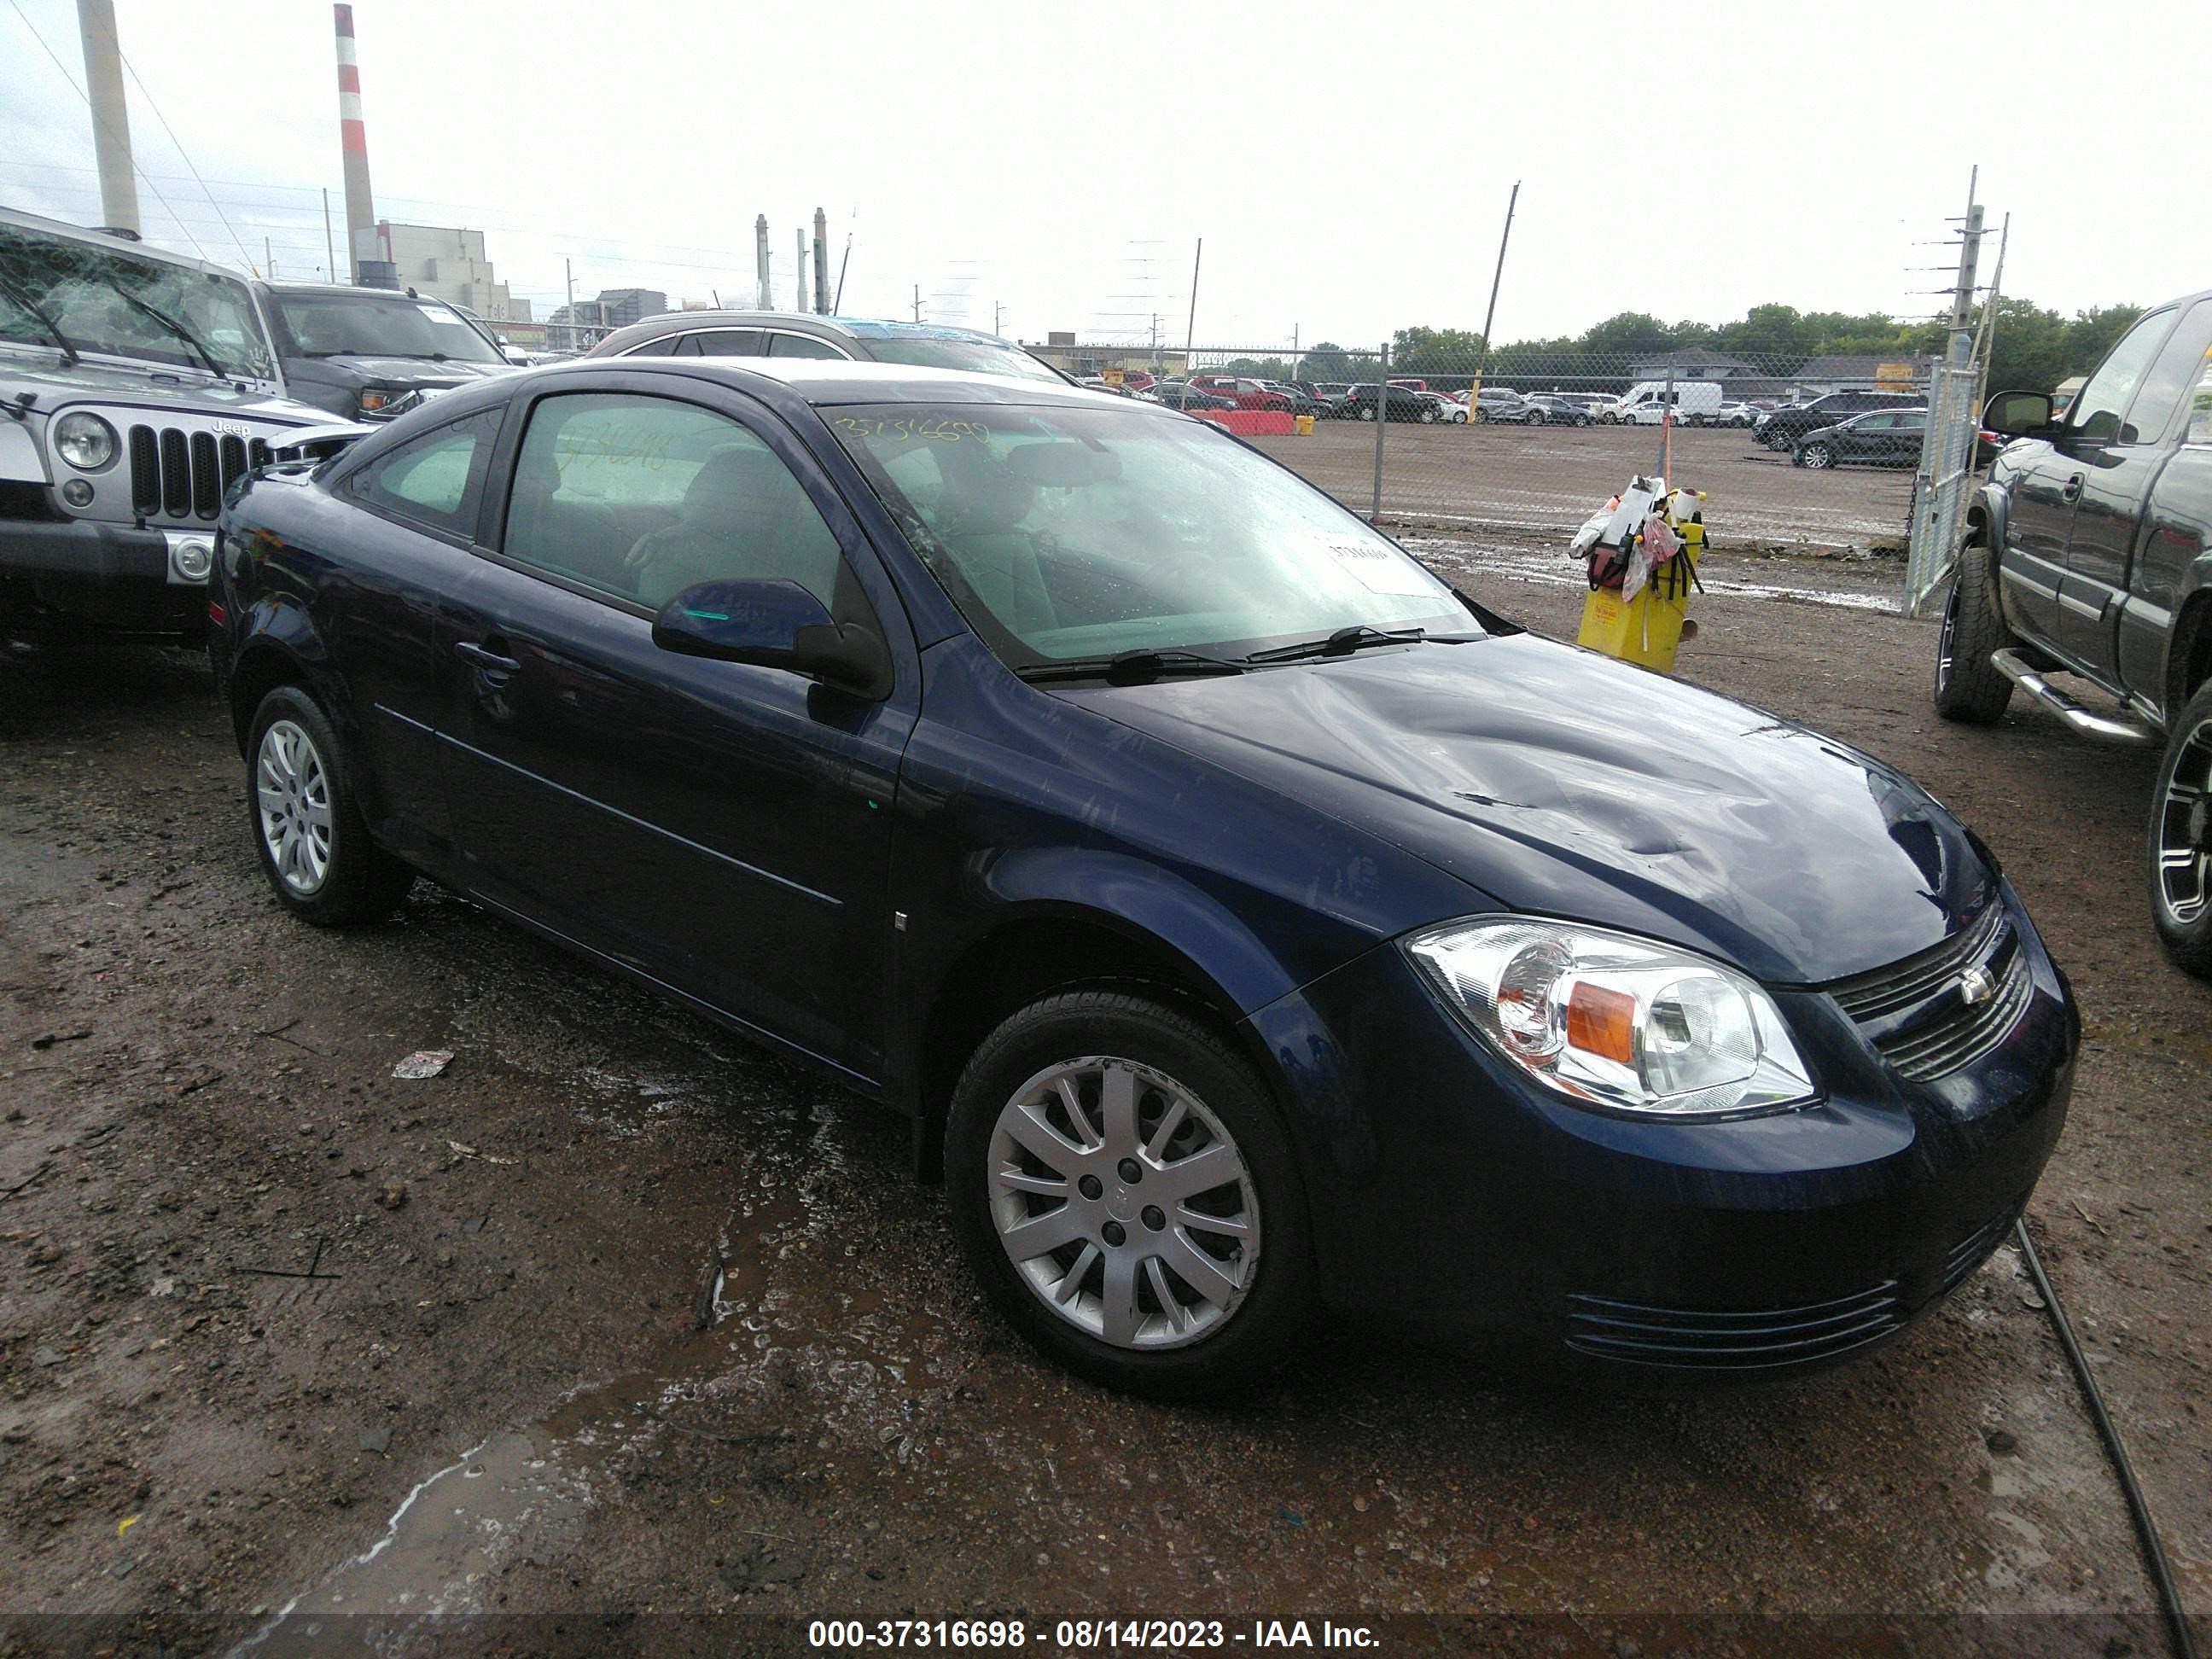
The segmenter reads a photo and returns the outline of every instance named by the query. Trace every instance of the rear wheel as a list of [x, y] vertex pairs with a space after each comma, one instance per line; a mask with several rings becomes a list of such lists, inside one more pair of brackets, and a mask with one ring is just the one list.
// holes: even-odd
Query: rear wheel
[[258, 859], [276, 895], [287, 909], [312, 925], [333, 927], [382, 918], [398, 907], [415, 879], [411, 869], [373, 843], [362, 818], [338, 738], [319, 706], [301, 689], [285, 684], [269, 692], [258, 708], [249, 736], [252, 763], [248, 803]]
[[2154, 924], [2163, 946], [2176, 963], [2192, 975], [2212, 979], [2212, 683], [2206, 684], [2185, 706], [2169, 738], [2154, 793], [2148, 847], [2149, 886]]
[[1834, 450], [1827, 443], [1815, 442], [1803, 447], [1794, 457], [1796, 464], [1813, 470], [1826, 470], [1835, 464]]
[[1984, 530], [1976, 526], [1961, 545], [1940, 630], [1935, 691], [1936, 708], [1943, 718], [1967, 724], [1991, 725], [2002, 715], [2010, 701], [2014, 683], [1990, 662], [1992, 654], [2009, 643], [2009, 635], [1996, 603]]
[[1096, 990], [1052, 995], [1014, 1014], [979, 1046], [956, 1088], [946, 1133], [946, 1171], [955, 1226], [972, 1268], [1007, 1322], [1053, 1360], [1103, 1385], [1164, 1397], [1196, 1397], [1246, 1386], [1279, 1364], [1306, 1339], [1317, 1306], [1304, 1194], [1287, 1138], [1258, 1078], [1205, 1026], [1158, 1003], [1121, 993]]
[[1547, 417], [1541, 410], [1532, 410], [1527, 412], [1525, 418], [1527, 423], [1540, 426], [1547, 423]]
[[1376, 419], [1376, 411], [1374, 406], [1364, 404], [1359, 408], [1359, 419], [1370, 422]]

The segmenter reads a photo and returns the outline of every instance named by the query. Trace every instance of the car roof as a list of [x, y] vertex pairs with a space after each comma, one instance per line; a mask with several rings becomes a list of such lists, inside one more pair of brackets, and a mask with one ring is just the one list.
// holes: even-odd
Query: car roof
[[318, 297], [334, 295], [348, 297], [363, 296], [438, 303], [456, 310], [466, 310], [437, 295], [395, 288], [365, 285], [264, 280], [259, 285], [268, 292], [283, 296]]
[[491, 384], [512, 389], [540, 379], [571, 378], [581, 374], [617, 373], [718, 380], [774, 402], [793, 402], [814, 407], [885, 403], [1106, 406], [1128, 410], [1132, 400], [1068, 384], [1056, 384], [1041, 379], [891, 363], [818, 358], [647, 357], [640, 358], [580, 358], [501, 377]]
[[143, 241], [0, 206], [0, 223], [130, 254], [134, 257], [237, 281], [246, 280], [238, 270], [171, 252]]
[[897, 338], [956, 340], [1021, 349], [1017, 343], [992, 334], [950, 325], [792, 311], [720, 308], [662, 313], [639, 320], [606, 336], [599, 346], [618, 341], [625, 345], [701, 328], [769, 327], [863, 342]]

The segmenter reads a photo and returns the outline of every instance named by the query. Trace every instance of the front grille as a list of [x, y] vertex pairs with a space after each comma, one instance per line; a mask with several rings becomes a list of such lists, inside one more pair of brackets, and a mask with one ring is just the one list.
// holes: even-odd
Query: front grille
[[2017, 1202], [1954, 1245], [1947, 1254], [1942, 1290], [1948, 1295], [1978, 1267], [2006, 1238], [2023, 1207]]
[[[1899, 1073], [1913, 1081], [1930, 1081], [1967, 1066], [1993, 1048], [2014, 1027], [2033, 997], [2033, 982], [2025, 950], [2002, 902], [1990, 903], [1972, 925], [1937, 946], [1881, 969], [1825, 988]], [[1964, 989], [1966, 975], [1978, 970], [1990, 981], [1990, 994], [1980, 1001], [1968, 1002]]]
[[270, 447], [264, 440], [143, 425], [131, 427], [128, 441], [133, 508], [139, 515], [212, 520], [218, 516], [225, 492], [246, 471], [270, 462]]
[[1905, 1323], [1894, 1280], [1886, 1280], [1856, 1294], [1826, 1302], [1778, 1309], [1729, 1310], [1669, 1309], [1585, 1295], [1568, 1296], [1568, 1348], [1589, 1356], [1642, 1365], [1706, 1370], [1759, 1370], [1832, 1358], [1888, 1335]]

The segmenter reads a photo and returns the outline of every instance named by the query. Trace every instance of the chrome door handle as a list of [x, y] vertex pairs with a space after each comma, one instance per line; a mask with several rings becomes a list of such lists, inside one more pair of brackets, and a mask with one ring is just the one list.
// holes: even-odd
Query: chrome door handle
[[510, 674], [519, 672], [521, 665], [518, 659], [499, 654], [481, 646], [465, 641], [457, 643], [454, 648], [456, 655], [480, 669], [492, 673]]
[[2069, 504], [2077, 501], [2081, 493], [2084, 482], [2084, 475], [2077, 473], [2070, 477], [2061, 489], [2061, 499]]

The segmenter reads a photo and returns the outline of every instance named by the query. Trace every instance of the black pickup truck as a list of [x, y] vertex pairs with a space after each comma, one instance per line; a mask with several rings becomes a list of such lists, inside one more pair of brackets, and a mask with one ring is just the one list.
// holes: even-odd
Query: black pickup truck
[[[2015, 686], [2042, 700], [2077, 731], [2106, 738], [2164, 746], [2149, 812], [2145, 866], [2154, 924], [2170, 955], [2189, 972], [2212, 978], [2212, 292], [2176, 301], [2147, 313], [2115, 345], [2061, 417], [2046, 394], [2002, 392], [1986, 401], [1982, 428], [2010, 439], [1967, 507], [1966, 530], [1941, 630], [1935, 693], [1938, 712], [1954, 720], [1990, 724], [2002, 715]], [[2096, 714], [2050, 681], [2052, 673], [2073, 674], [2121, 702], [2121, 715]]]

